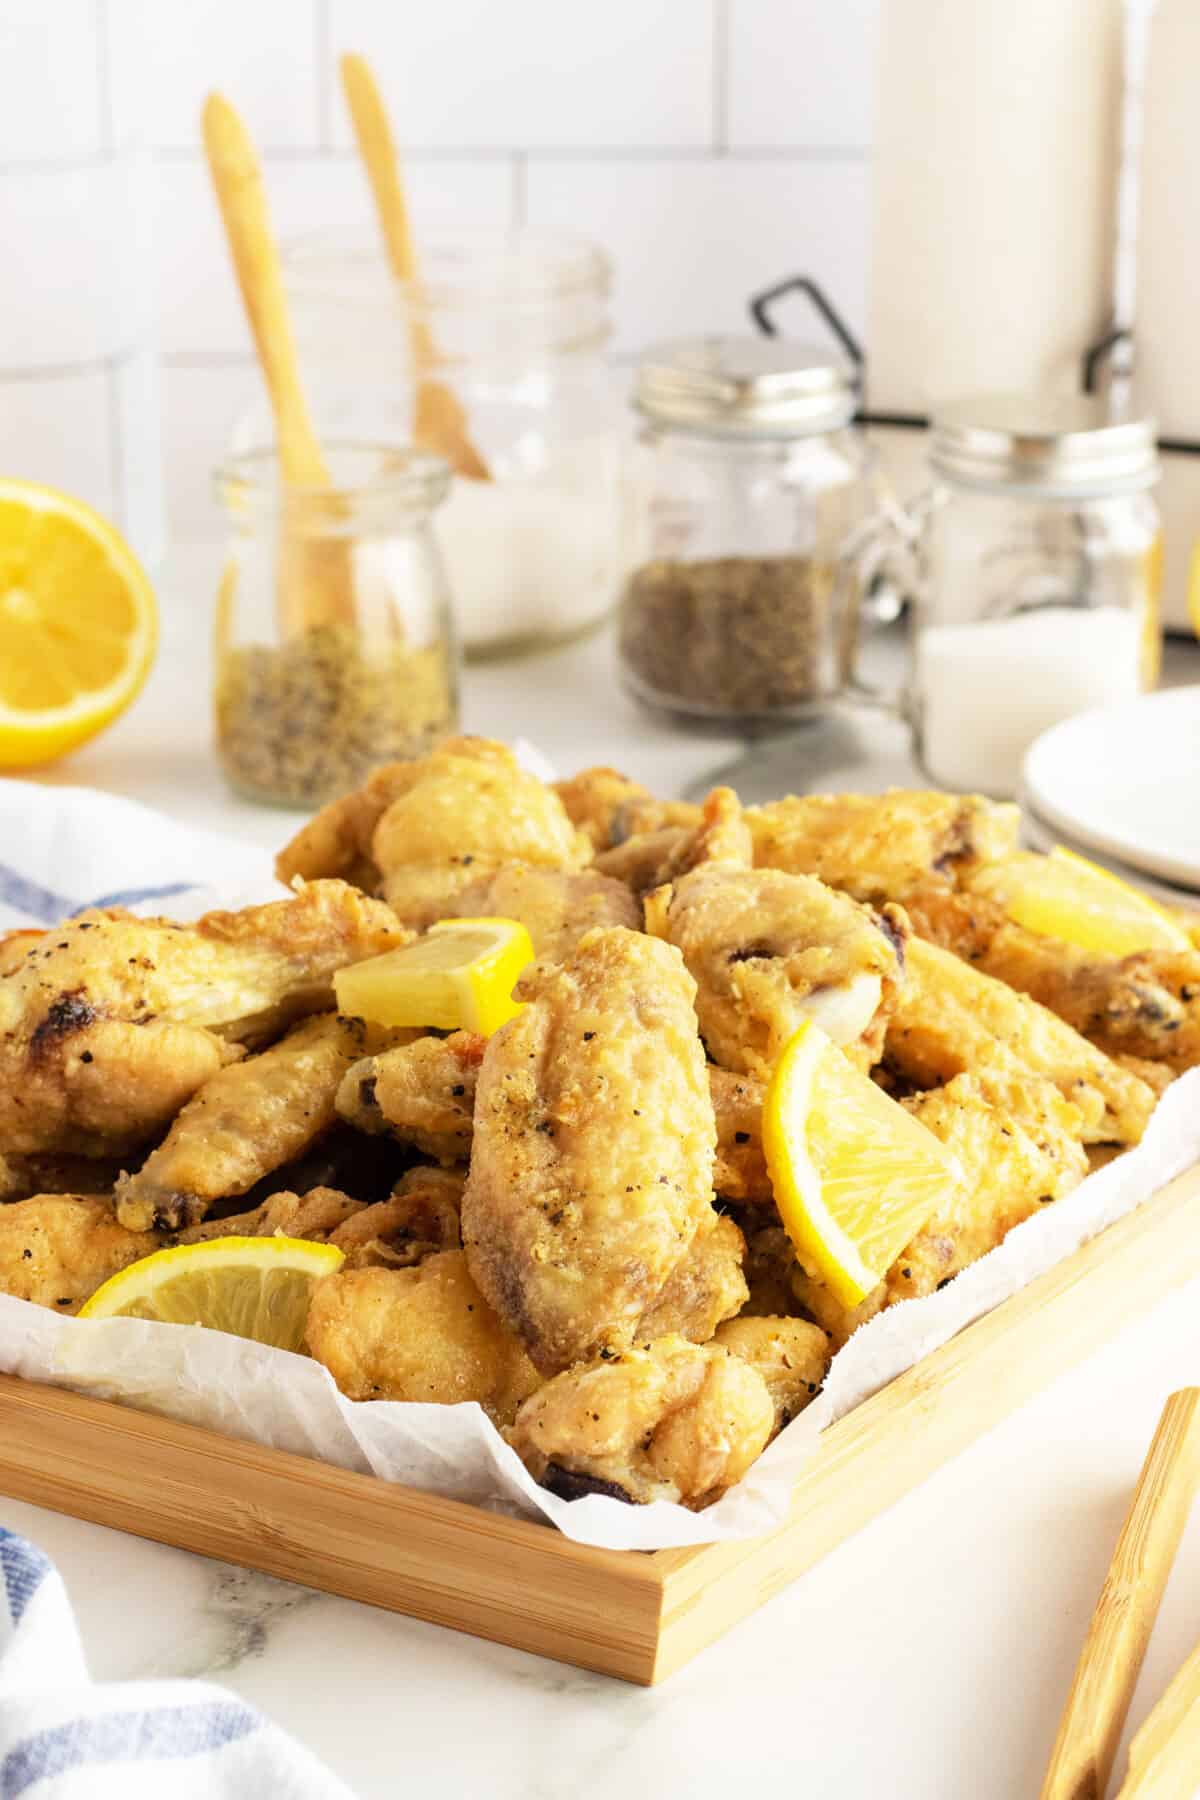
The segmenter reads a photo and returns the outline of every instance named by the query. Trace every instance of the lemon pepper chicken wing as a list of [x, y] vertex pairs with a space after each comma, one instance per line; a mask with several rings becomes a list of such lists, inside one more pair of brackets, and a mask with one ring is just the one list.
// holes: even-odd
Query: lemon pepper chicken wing
[[667, 1336], [654, 1343], [571, 1369], [542, 1385], [523, 1405], [505, 1436], [539, 1483], [566, 1500], [600, 1494], [635, 1503], [671, 1500], [699, 1511], [739, 1480], [767, 1443], [775, 1427], [775, 1408], [766, 1384], [754, 1368], [725, 1349]]
[[512, 919], [526, 925], [538, 960], [562, 963], [589, 929], [616, 926], [640, 930], [643, 917], [635, 897], [624, 884], [593, 870], [569, 871], [512, 864], [474, 882], [455, 895], [446, 912], [447, 917], [498, 917]]
[[818, 794], [791, 797], [747, 810], [746, 817], [753, 838], [755, 865], [812, 875], [864, 902], [904, 901], [909, 893], [939, 876], [951, 884], [967, 879], [979, 867], [1013, 853], [1019, 825], [1018, 808], [974, 796], [959, 796], [930, 791], [893, 790], [880, 795]]
[[775, 1431], [780, 1430], [807, 1406], [818, 1391], [827, 1372], [832, 1352], [829, 1337], [820, 1327], [808, 1321], [787, 1316], [738, 1317], [720, 1325], [712, 1342], [746, 1361], [763, 1379], [775, 1409]]
[[40, 1195], [0, 1207], [0, 1291], [72, 1315], [110, 1276], [160, 1247], [160, 1240], [149, 1232], [131, 1232], [120, 1225], [106, 1196]]
[[280, 1029], [294, 1018], [331, 1004], [334, 970], [397, 945], [405, 936], [387, 908], [339, 882], [321, 882], [284, 901], [237, 912], [213, 912], [188, 927], [116, 912], [86, 912], [38, 941], [0, 979], [0, 1141], [7, 1155], [65, 1152], [93, 1156], [120, 1155], [158, 1135], [187, 1099], [253, 1039]]
[[607, 1348], [625, 1348], [702, 1226], [710, 1222], [715, 1126], [693, 1005], [695, 986], [676, 950], [651, 938], [619, 928], [591, 933], [562, 968], [538, 964], [517, 990], [528, 1005], [488, 1041], [478, 1081], [470, 1172], [463, 1203], [463, 1237], [472, 1273], [485, 1296], [546, 1374]]
[[920, 934], [1044, 1005], [1110, 1055], [1138, 1058], [1182, 1072], [1200, 1062], [1200, 950], [1149, 950], [1122, 957], [1107, 957], [1029, 930], [1009, 919], [1003, 906], [990, 896], [935, 887], [913, 897], [913, 923]]
[[915, 937], [907, 947], [907, 979], [886, 1035], [885, 1054], [889, 1067], [920, 1087], [938, 1086], [960, 1074], [1025, 1069], [1052, 1081], [1082, 1113], [1081, 1135], [1084, 1142], [1138, 1143], [1154, 1104], [1154, 1091], [1129, 1070], [1117, 1064], [1049, 1010], [933, 944]]
[[736, 1316], [749, 1295], [742, 1267], [746, 1247], [740, 1230], [731, 1218], [714, 1214], [711, 1224], [703, 1225], [655, 1300], [638, 1321], [637, 1339], [648, 1341], [675, 1333], [699, 1344], [708, 1341], [722, 1322]]
[[638, 834], [671, 827], [693, 828], [699, 819], [699, 808], [691, 803], [658, 801], [649, 790], [610, 767], [591, 767], [552, 785], [573, 824], [585, 832], [597, 854], [611, 849]]

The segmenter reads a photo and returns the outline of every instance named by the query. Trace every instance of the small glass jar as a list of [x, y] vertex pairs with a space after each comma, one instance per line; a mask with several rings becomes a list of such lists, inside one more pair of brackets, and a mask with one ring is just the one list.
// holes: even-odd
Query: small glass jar
[[619, 565], [623, 450], [620, 402], [603, 354], [609, 335], [609, 259], [587, 241], [519, 229], [422, 238], [420, 282], [398, 283], [376, 241], [324, 236], [293, 244], [285, 255], [285, 277], [301, 360], [321, 434], [371, 430], [411, 438], [420, 375], [448, 386], [461, 408], [467, 436], [486, 468], [486, 480], [460, 475], [437, 521], [465, 650], [472, 656], [499, 656], [570, 638], [596, 626], [611, 609]]
[[933, 420], [929, 450], [935, 485], [912, 511], [917, 565], [913, 587], [910, 711], [920, 761], [936, 784], [1008, 798], [1018, 794], [1024, 754], [1041, 731], [1075, 713], [1129, 698], [1156, 680], [1160, 640], [1158, 612], [1159, 518], [1150, 490], [1159, 475], [1154, 428], [1149, 418], [1116, 418], [1100, 397], [984, 396], [945, 407]]
[[442, 460], [413, 451], [327, 441], [323, 447], [332, 482], [328, 488], [284, 488], [273, 449], [232, 458], [216, 472], [216, 487], [228, 515], [229, 549], [218, 593], [214, 664], [215, 736], [218, 760], [233, 791], [256, 802], [311, 809], [354, 788], [377, 763], [420, 755], [457, 724], [456, 663], [449, 588], [429, 521], [447, 491], [450, 473]]
[[857, 404], [853, 365], [781, 340], [712, 338], [665, 347], [640, 367], [633, 402], [643, 418], [633, 474], [626, 572], [619, 612], [619, 659], [624, 686], [643, 705], [682, 724], [754, 731], [784, 726], [825, 707], [849, 680], [855, 622], [842, 569], [842, 545], [868, 505], [863, 443], [849, 426]]

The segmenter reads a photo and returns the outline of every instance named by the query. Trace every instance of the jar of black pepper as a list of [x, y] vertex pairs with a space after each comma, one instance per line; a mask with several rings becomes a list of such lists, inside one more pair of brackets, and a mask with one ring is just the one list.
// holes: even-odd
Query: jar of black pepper
[[457, 670], [450, 595], [430, 518], [449, 488], [450, 472], [442, 459], [411, 450], [357, 443], [325, 443], [329, 486], [285, 486], [273, 448], [233, 457], [216, 472], [217, 490], [228, 515], [230, 538], [217, 601], [214, 677], [215, 733], [218, 758], [232, 789], [253, 801], [310, 809], [357, 786], [378, 763], [421, 755], [457, 725]]
[[865, 446], [851, 423], [857, 404], [855, 365], [830, 353], [771, 339], [709, 338], [670, 346], [652, 355], [638, 370], [633, 401], [642, 419], [631, 484], [631, 533], [618, 627], [620, 668], [626, 688], [649, 709], [684, 723], [752, 731], [787, 725], [823, 707], [846, 686], [853, 665], [854, 589], [842, 548], [869, 509]]

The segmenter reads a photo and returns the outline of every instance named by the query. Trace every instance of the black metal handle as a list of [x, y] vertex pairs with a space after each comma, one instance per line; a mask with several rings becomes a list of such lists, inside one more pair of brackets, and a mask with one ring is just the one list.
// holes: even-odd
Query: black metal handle
[[748, 303], [752, 319], [765, 336], [779, 335], [769, 309], [781, 298], [793, 292], [803, 293], [859, 371], [865, 361], [863, 349], [817, 282], [809, 277], [797, 274], [752, 297]]
[[1115, 327], [1087, 349], [1082, 360], [1082, 389], [1085, 394], [1095, 394], [1098, 389], [1098, 377], [1101, 366], [1109, 357], [1117, 345], [1131, 340], [1132, 334], [1127, 328]]

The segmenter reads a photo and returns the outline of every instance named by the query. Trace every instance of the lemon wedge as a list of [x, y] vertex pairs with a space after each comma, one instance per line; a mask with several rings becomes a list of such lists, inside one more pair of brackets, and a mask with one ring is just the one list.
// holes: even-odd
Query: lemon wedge
[[980, 873], [972, 882], [972, 890], [995, 898], [1014, 922], [1033, 932], [1100, 955], [1121, 957], [1148, 950], [1187, 951], [1192, 947], [1186, 930], [1156, 901], [1080, 855], [1060, 846], [1046, 856], [1022, 852]]
[[468, 1030], [488, 1036], [522, 1009], [511, 993], [521, 973], [535, 958], [527, 928], [509, 918], [475, 918], [439, 922], [413, 943], [343, 969], [334, 978], [339, 1011], [383, 1026]]
[[282, 1236], [246, 1237], [233, 1236], [165, 1249], [128, 1266], [103, 1284], [80, 1309], [79, 1318], [136, 1318], [199, 1325], [295, 1352], [303, 1347], [311, 1288], [318, 1279], [339, 1269], [345, 1257], [336, 1246]]
[[149, 580], [115, 527], [82, 502], [35, 484], [0, 478], [0, 768], [23, 768], [58, 757], [94, 736], [135, 698], [153, 663], [157, 640], [157, 608]]
[[954, 1160], [938, 1139], [853, 1065], [819, 1027], [807, 1021], [789, 1041], [773, 1073], [764, 1101], [762, 1133], [767, 1165], [781, 1218], [804, 1267], [849, 1308], [874, 1289], [959, 1176]]

